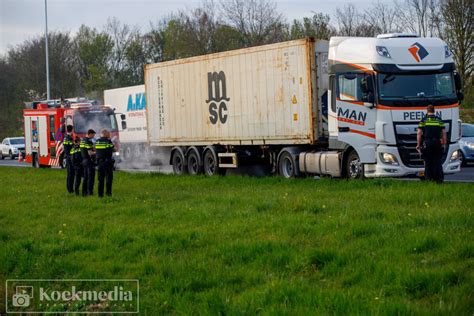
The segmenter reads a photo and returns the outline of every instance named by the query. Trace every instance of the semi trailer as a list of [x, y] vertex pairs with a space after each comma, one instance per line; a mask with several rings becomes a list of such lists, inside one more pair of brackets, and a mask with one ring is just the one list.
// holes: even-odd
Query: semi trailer
[[146, 65], [145, 76], [147, 135], [148, 144], [171, 149], [170, 162], [176, 175], [185, 173], [213, 175], [224, 173], [226, 169], [248, 164], [268, 164], [274, 172], [286, 177], [293, 177], [305, 174], [355, 178], [362, 177], [396, 177], [423, 174], [423, 162], [415, 147], [418, 122], [424, 117], [427, 104], [434, 104], [437, 114], [445, 123], [448, 139], [443, 158], [443, 169], [446, 174], [460, 171], [459, 139], [460, 135], [459, 104], [462, 99], [461, 84], [451, 53], [443, 41], [436, 38], [423, 38], [407, 34], [384, 34], [374, 38], [334, 37], [327, 41], [310, 38]]

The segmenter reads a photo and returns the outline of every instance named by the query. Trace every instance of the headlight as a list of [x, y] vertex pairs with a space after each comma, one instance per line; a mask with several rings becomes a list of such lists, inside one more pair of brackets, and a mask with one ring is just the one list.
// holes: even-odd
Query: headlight
[[114, 153], [115, 156], [119, 156], [121, 154], [118, 152], [119, 151], [115, 152]]
[[457, 150], [453, 152], [450, 159], [450, 162], [453, 162], [459, 159], [460, 159], [460, 155], [458, 150]]
[[388, 50], [385, 46], [376, 46], [376, 50], [379, 55], [383, 57], [390, 58], [391, 58], [391, 56]]
[[387, 153], [380, 153], [379, 155], [382, 162], [386, 164], [398, 166], [399, 164], [397, 159], [393, 154]]
[[17, 151], [18, 153], [18, 149], [14, 147], [12, 148], [12, 152], [16, 153]]

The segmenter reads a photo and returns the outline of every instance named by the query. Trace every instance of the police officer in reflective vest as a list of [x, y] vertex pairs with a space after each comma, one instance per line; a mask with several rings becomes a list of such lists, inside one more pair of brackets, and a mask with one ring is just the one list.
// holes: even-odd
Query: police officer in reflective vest
[[92, 140], [96, 134], [94, 130], [89, 129], [87, 133], [87, 137], [84, 137], [81, 142], [80, 145], [84, 175], [82, 187], [82, 195], [85, 196], [89, 195], [93, 195], [93, 190], [95, 178], [95, 155], [96, 155]]
[[98, 196], [103, 198], [104, 194], [104, 180], [105, 178], [106, 194], [107, 196], [111, 196], [112, 194], [113, 169], [114, 161], [112, 155], [115, 150], [114, 145], [110, 139], [110, 132], [105, 129], [101, 131], [101, 137], [97, 140], [95, 145], [96, 151], [96, 156], [98, 164]]
[[425, 179], [435, 181], [439, 183], [442, 183], [444, 179], [444, 175], [442, 167], [443, 146], [447, 144], [447, 136], [444, 124], [435, 114], [435, 110], [433, 105], [429, 105], [427, 108], [427, 115], [420, 121], [417, 136], [417, 150], [420, 151], [425, 162]]
[[79, 190], [81, 182], [81, 177], [82, 179], [83, 175], [82, 156], [80, 147], [80, 143], [81, 139], [78, 137], [76, 137], [72, 148], [70, 152], [70, 159], [72, 162], [72, 164], [74, 172], [74, 191], [76, 195], [79, 195]]
[[67, 191], [70, 193], [74, 193], [73, 189], [74, 179], [74, 168], [71, 161], [70, 152], [72, 148], [73, 144], [73, 140], [72, 135], [73, 126], [69, 125], [67, 125], [66, 130], [66, 134], [63, 141], [63, 150], [64, 154], [63, 159], [67, 160], [66, 161], [67, 175]]

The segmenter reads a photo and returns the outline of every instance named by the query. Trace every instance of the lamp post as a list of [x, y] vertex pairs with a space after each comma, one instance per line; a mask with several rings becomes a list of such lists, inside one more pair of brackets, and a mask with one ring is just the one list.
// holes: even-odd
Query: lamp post
[[50, 100], [50, 85], [49, 70], [49, 66], [48, 37], [48, 28], [47, 9], [47, 0], [45, 0], [45, 40], [46, 60], [46, 71], [47, 91], [47, 100]]

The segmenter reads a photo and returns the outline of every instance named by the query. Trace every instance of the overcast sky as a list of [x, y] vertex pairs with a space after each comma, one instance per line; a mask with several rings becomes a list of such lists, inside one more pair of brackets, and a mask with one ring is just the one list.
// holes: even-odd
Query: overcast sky
[[[48, 27], [51, 32], [57, 30], [75, 33], [81, 24], [96, 27], [100, 27], [104, 25], [108, 17], [116, 17], [121, 21], [125, 23], [138, 26], [144, 31], [148, 29], [150, 21], [157, 21], [173, 12], [183, 9], [195, 7], [200, 4], [202, 0], [71, 0], [48, 0]], [[0, 55], [4, 54], [9, 47], [13, 47], [27, 39], [43, 34], [45, 25], [44, 18], [44, 0], [0, 0]], [[287, 0], [275, 0], [278, 10], [284, 14], [289, 21], [307, 16], [311, 16], [313, 11], [333, 14], [336, 8], [348, 3], [353, 3], [361, 9], [367, 8], [374, 0]], [[389, 0], [382, 0], [382, 2], [392, 2]]]

